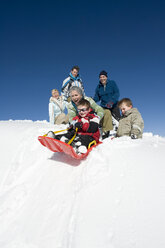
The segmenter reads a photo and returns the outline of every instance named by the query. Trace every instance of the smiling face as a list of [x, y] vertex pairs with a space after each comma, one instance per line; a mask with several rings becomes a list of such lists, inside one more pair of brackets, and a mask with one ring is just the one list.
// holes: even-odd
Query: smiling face
[[107, 81], [107, 77], [104, 75], [100, 75], [99, 80], [100, 78], [100, 82], [104, 85], [106, 85]]
[[80, 94], [75, 90], [71, 91], [71, 92], [70, 96], [72, 101], [77, 105], [82, 98], [82, 95]]
[[56, 90], [52, 90], [52, 97], [57, 98], [59, 97], [59, 92]]
[[90, 109], [85, 105], [79, 105], [77, 109], [78, 112], [81, 117], [84, 117], [89, 113]]
[[73, 77], [77, 77], [78, 73], [78, 70], [77, 69], [73, 69], [72, 71], [71, 69], [71, 72], [73, 76]]
[[123, 102], [119, 107], [122, 113], [123, 116], [126, 112], [127, 111], [131, 109], [132, 107], [132, 105], [128, 106], [127, 107], [126, 103]]

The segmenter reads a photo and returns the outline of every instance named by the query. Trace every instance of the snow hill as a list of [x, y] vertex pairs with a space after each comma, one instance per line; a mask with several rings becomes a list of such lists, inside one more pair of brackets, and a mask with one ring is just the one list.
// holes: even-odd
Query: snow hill
[[107, 139], [99, 146], [93, 149], [87, 158], [81, 161], [75, 160], [65, 154], [53, 153], [39, 143], [37, 138], [50, 130], [59, 130], [65, 128], [65, 125], [52, 127], [47, 121], [9, 121], [0, 121], [0, 244], [0, 248], [165, 248], [165, 138], [154, 136], [150, 133], [145, 133], [143, 139], [137, 140], [132, 140], [128, 137], [117, 138], [113, 140]]

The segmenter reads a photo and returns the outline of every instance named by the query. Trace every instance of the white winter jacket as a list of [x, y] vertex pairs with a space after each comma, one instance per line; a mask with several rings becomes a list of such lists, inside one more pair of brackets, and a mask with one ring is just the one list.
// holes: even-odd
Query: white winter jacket
[[67, 102], [65, 101], [64, 100], [62, 96], [61, 96], [57, 99], [53, 97], [50, 97], [49, 102], [49, 120], [51, 124], [54, 124], [55, 120], [55, 116], [56, 118], [59, 114], [64, 113], [64, 112]]

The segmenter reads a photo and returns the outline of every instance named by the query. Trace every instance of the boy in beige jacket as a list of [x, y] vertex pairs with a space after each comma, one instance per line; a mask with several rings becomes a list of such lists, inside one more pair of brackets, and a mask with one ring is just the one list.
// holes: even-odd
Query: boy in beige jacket
[[122, 113], [122, 116], [119, 122], [119, 124], [116, 136], [118, 137], [125, 136], [131, 136], [132, 139], [135, 139], [142, 138], [143, 130], [144, 126], [144, 122], [141, 115], [137, 109], [138, 108], [133, 108], [132, 101], [128, 98], [122, 98], [118, 103], [118, 105]]

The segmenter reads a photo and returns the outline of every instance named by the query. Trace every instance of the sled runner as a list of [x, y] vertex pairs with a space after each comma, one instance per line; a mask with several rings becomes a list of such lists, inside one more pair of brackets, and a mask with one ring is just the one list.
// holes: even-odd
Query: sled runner
[[55, 152], [63, 152], [68, 155], [76, 159], [82, 159], [88, 155], [91, 150], [99, 144], [103, 143], [101, 142], [100, 142], [96, 144], [91, 144], [91, 146], [90, 146], [85, 154], [77, 154], [74, 149], [71, 145], [63, 142], [59, 140], [44, 136], [39, 136], [38, 139], [42, 145], [46, 147], [52, 151]]

